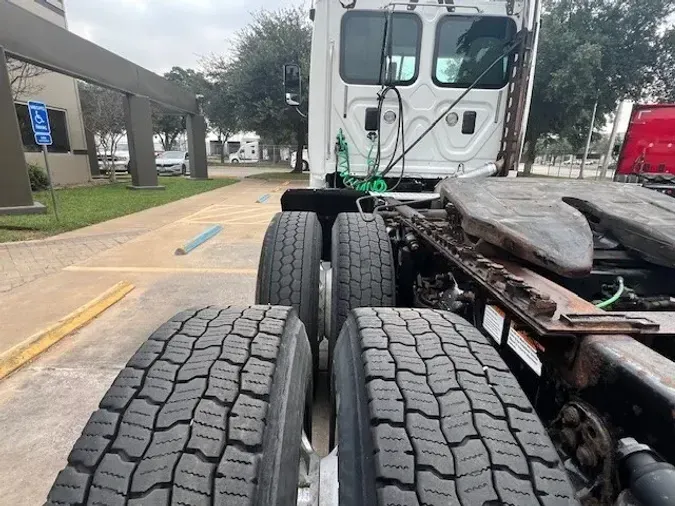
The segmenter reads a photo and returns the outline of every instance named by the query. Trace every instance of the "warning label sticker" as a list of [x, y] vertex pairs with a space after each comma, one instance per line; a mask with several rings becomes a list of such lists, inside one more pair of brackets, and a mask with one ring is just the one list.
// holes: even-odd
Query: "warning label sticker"
[[503, 332], [504, 320], [504, 313], [499, 308], [492, 306], [486, 306], [485, 308], [482, 326], [489, 335], [500, 345]]
[[508, 346], [516, 352], [519, 356], [537, 375], [541, 376], [542, 365], [537, 355], [537, 349], [532, 339], [523, 331], [515, 331], [512, 326], [509, 331], [508, 340]]
[[[537, 347], [535, 342], [524, 330], [516, 330], [510, 324], [508, 335], [507, 344], [537, 375], [541, 376], [542, 364], [537, 355]], [[501, 344], [501, 339], [505, 321], [505, 315], [503, 311], [495, 306], [486, 306], [483, 319], [483, 327], [488, 334], [492, 337], [497, 344]]]

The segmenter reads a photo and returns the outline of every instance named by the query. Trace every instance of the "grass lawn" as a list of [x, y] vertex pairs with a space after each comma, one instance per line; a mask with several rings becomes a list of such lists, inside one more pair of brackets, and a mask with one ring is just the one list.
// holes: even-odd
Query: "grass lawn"
[[309, 172], [301, 173], [292, 173], [287, 171], [285, 172], [273, 172], [254, 174], [246, 177], [249, 179], [256, 179], [270, 181], [309, 181]]
[[112, 219], [235, 183], [235, 179], [224, 179], [197, 181], [174, 177], [159, 177], [159, 184], [165, 186], [166, 190], [141, 190], [135, 191], [125, 188], [129, 182], [114, 184], [62, 189], [55, 191], [60, 220], [59, 224], [55, 220], [49, 191], [33, 193], [35, 200], [49, 207], [48, 214], [16, 216], [0, 216], [0, 242], [27, 240], [42, 238]]

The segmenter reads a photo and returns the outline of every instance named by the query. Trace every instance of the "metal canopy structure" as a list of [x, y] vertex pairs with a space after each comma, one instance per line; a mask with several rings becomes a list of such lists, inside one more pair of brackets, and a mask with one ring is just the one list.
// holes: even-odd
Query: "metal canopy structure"
[[153, 101], [168, 109], [187, 115], [190, 144], [191, 178], [207, 178], [206, 154], [204, 121], [196, 96], [163, 78], [18, 6], [6, 1], [0, 1], [0, 112], [0, 182], [0, 214], [3, 208], [25, 208], [27, 212], [34, 208], [26, 170], [25, 159], [8, 76], [5, 53], [17, 59], [78, 79], [125, 94], [125, 106], [131, 159], [132, 186], [136, 188], [158, 188], [153, 146], [152, 122], [149, 101]]

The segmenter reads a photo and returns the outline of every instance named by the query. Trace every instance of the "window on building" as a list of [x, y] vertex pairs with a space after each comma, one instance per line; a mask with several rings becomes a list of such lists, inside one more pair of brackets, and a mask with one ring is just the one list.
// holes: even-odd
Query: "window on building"
[[[421, 32], [421, 22], [417, 15], [410, 13], [389, 13], [370, 11], [353, 11], [345, 14], [342, 20], [340, 74], [343, 80], [350, 84], [374, 84], [389, 83], [402, 85], [410, 84], [416, 80], [418, 72]], [[385, 47], [385, 27], [388, 23], [388, 19], [392, 19], [389, 28], [389, 48]], [[389, 55], [383, 59], [383, 53]]]
[[34, 0], [35, 2], [52, 11], [60, 15], [64, 15], [64, 4], [62, 0]]
[[[48, 147], [48, 152], [59, 153], [69, 153], [71, 150], [68, 133], [66, 111], [48, 108], [48, 112], [51, 126], [53, 145]], [[27, 105], [17, 103], [15, 105], [23, 144], [26, 151], [33, 152], [41, 151], [43, 149], [35, 143], [34, 135], [32, 129]]]
[[[438, 86], [465, 88], [471, 85], [503, 52], [507, 43], [514, 37], [516, 30], [515, 22], [511, 18], [491, 16], [451, 16], [442, 19], [438, 25], [435, 50], [434, 81]], [[497, 89], [507, 85], [509, 65], [512, 57], [505, 57], [502, 63], [494, 66], [478, 83], [477, 88]]]

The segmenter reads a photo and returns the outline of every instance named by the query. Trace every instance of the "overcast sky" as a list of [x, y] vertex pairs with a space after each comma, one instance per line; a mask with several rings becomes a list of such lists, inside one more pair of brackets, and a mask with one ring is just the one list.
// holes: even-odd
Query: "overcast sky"
[[167, 72], [173, 66], [196, 68], [201, 57], [213, 54], [226, 54], [229, 40], [237, 30], [245, 26], [250, 20], [250, 13], [263, 7], [273, 9], [292, 3], [287, 0], [66, 0], [66, 10], [69, 28], [73, 32], [142, 66], [159, 73]]

